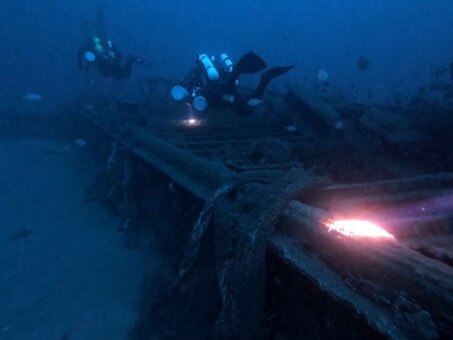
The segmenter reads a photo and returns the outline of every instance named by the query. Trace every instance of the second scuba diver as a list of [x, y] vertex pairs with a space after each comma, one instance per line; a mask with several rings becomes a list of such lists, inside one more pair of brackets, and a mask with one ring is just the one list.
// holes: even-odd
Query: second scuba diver
[[204, 111], [208, 106], [213, 107], [221, 105], [225, 105], [236, 112], [246, 115], [251, 114], [256, 106], [260, 104], [265, 91], [270, 82], [275, 78], [285, 73], [294, 68], [295, 65], [270, 68], [262, 73], [260, 81], [258, 85], [251, 95], [246, 98], [241, 95], [237, 90], [238, 78], [243, 74], [253, 74], [261, 71], [267, 68], [265, 61], [259, 56], [251, 52], [241, 57], [238, 63], [235, 66], [226, 54], [222, 54], [219, 61], [215, 57], [210, 58], [205, 54], [199, 55], [196, 62], [196, 66], [192, 72], [185, 80], [182, 85], [175, 86], [172, 90], [172, 97], [178, 101], [184, 101], [192, 105], [198, 111]]
[[112, 78], [117, 80], [121, 80], [130, 78], [133, 64], [137, 64], [146, 67], [151, 65], [146, 59], [139, 57], [128, 55], [126, 62], [122, 65], [122, 56], [118, 48], [109, 40], [105, 41], [105, 43], [98, 37], [92, 37], [91, 41], [87, 44], [79, 49], [77, 57], [79, 69], [83, 71], [88, 69], [93, 64], [99, 72], [106, 78]]

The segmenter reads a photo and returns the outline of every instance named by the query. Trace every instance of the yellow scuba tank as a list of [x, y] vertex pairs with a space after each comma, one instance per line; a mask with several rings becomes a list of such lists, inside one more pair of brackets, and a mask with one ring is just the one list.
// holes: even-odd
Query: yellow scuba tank
[[103, 53], [104, 49], [101, 43], [101, 39], [97, 37], [94, 37], [92, 38], [93, 42], [95, 51], [99, 53]]
[[219, 78], [219, 74], [211, 60], [206, 54], [200, 54], [198, 58], [201, 63], [205, 69], [208, 77], [211, 81], [217, 81]]

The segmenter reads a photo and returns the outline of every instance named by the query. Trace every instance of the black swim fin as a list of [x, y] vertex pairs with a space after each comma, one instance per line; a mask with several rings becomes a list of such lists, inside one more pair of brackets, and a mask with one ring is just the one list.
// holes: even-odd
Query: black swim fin
[[266, 71], [262, 73], [261, 78], [262, 81], [265, 82], [269, 82], [273, 79], [279, 76], [284, 74], [295, 67], [295, 65], [291, 65], [289, 66], [275, 67], [271, 68]]
[[284, 74], [295, 67], [295, 65], [289, 65], [291, 66], [274, 67], [269, 69], [261, 74], [261, 78], [260, 82], [258, 86], [252, 94], [250, 98], [259, 99], [261, 99], [267, 87], [272, 80], [277, 77]]
[[224, 91], [225, 93], [229, 94], [233, 93], [234, 89], [236, 85], [236, 81], [241, 74], [252, 74], [260, 71], [266, 68], [267, 66], [264, 60], [259, 56], [252, 52], [251, 52], [242, 56], [238, 62], [237, 62], [233, 68], [233, 70], [225, 84]]
[[235, 65], [234, 69], [234, 73], [238, 76], [242, 74], [249, 73], [255, 73], [260, 71], [266, 68], [267, 66], [265, 62], [261, 57], [256, 54], [252, 52], [250, 52], [241, 57], [237, 64]]

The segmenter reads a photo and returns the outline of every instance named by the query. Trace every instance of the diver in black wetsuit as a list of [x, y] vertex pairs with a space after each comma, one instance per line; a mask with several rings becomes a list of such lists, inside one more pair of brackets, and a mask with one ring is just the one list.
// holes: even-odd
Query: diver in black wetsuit
[[175, 100], [183, 100], [192, 104], [195, 109], [199, 111], [204, 111], [208, 106], [212, 107], [224, 105], [241, 114], [247, 115], [252, 113], [255, 107], [260, 103], [266, 89], [270, 82], [275, 78], [291, 70], [294, 66], [287, 66], [270, 68], [262, 73], [260, 81], [257, 87], [249, 97], [245, 98], [238, 92], [237, 87], [238, 78], [243, 74], [253, 74], [265, 69], [267, 65], [261, 57], [253, 53], [248, 53], [242, 57], [235, 66], [226, 55], [222, 54], [219, 61], [204, 54], [198, 56], [197, 65], [190, 76], [184, 81], [183, 86], [175, 86], [172, 90], [172, 95]]
[[118, 48], [109, 40], [104, 43], [99, 37], [93, 37], [90, 43], [80, 48], [77, 56], [79, 69], [83, 71], [89, 68], [89, 66], [93, 64], [104, 77], [121, 80], [130, 78], [133, 64], [138, 64], [142, 66], [150, 66], [148, 61], [139, 57], [128, 55], [126, 62], [127, 63], [121, 64], [122, 56]]

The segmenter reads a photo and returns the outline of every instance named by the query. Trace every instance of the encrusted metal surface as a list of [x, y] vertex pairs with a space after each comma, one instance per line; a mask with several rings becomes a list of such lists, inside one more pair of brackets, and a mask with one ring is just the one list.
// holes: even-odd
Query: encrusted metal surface
[[[452, 254], [444, 240], [451, 239], [451, 203], [453, 184], [451, 173], [429, 176], [351, 185], [322, 185], [299, 199], [315, 214], [311, 217], [294, 208], [282, 212], [282, 220], [291, 225], [289, 229], [285, 227], [271, 238], [271, 244], [288, 263], [333, 297], [350, 305], [383, 335], [393, 338], [409, 337], [418, 328], [409, 326], [418, 318], [432, 324], [418, 330], [426, 337], [444, 335], [453, 324], [451, 286], [453, 275], [451, 260]], [[115, 140], [124, 136], [135, 154], [199, 198], [207, 202], [212, 194], [226, 182], [231, 181], [241, 172], [282, 170], [302, 166], [299, 158], [292, 156], [302, 149], [310, 149], [315, 143], [312, 138], [292, 129], [286, 129], [286, 121], [268, 115], [241, 125], [233, 118], [226, 125], [222, 119], [211, 119], [209, 123], [189, 126], [174, 117], [155, 114], [138, 125], [124, 123], [128, 117], [98, 115], [89, 118]], [[397, 236], [395, 248], [373, 244], [372, 251], [364, 256], [360, 265], [353, 268], [338, 259], [343, 255], [347, 258], [352, 252], [347, 246], [347, 240], [337, 240], [325, 230], [315, 230], [322, 228], [317, 211], [323, 216], [332, 216], [336, 214], [367, 216], [381, 219]], [[408, 205], [422, 210], [424, 202], [431, 202], [435, 199], [447, 200], [442, 211], [428, 212], [424, 210], [412, 215], [406, 214]], [[387, 264], [392, 274], [392, 280], [383, 282], [376, 278], [376, 283], [371, 282], [377, 273], [368, 271], [367, 259], [384, 271]], [[409, 312], [390, 310], [389, 301], [394, 298], [395, 291], [403, 296], [410, 295], [410, 302], [397, 300], [398, 308], [407, 308]], [[448, 294], [439, 308], [429, 303], [431, 293], [440, 302], [439, 298], [443, 293]], [[353, 241], [352, 245], [354, 256], [360, 256], [360, 251], [367, 252], [366, 246]], [[376, 285], [382, 294], [381, 298], [390, 300], [384, 303], [377, 296], [377, 291], [369, 292], [366, 287]], [[350, 276], [341, 271], [343, 267], [355, 271]], [[419, 292], [407, 284], [418, 281]], [[332, 283], [344, 279], [340, 287]], [[304, 226], [297, 235], [297, 224]], [[316, 269], [315, 262], [325, 268]], [[332, 248], [334, 257], [327, 256]], [[440, 282], [439, 286], [432, 286], [432, 282]], [[417, 273], [421, 273], [417, 278], [411, 277]]]

